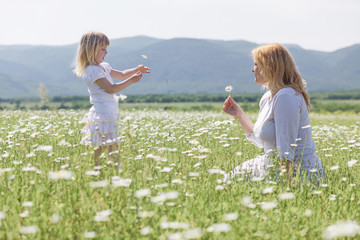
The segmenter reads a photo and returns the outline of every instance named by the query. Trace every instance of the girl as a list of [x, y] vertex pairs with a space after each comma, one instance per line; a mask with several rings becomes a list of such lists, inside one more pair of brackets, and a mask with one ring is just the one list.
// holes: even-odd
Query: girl
[[[81, 144], [88, 145], [96, 145], [94, 154], [95, 164], [97, 167], [99, 165], [98, 158], [107, 149], [109, 156], [114, 153], [117, 160], [117, 164], [119, 164], [118, 145], [120, 141], [117, 131], [118, 131], [119, 113], [118, 101], [116, 93], [139, 81], [142, 77], [142, 73], [149, 73], [150, 68], [140, 65], [135, 68], [122, 71], [112, 69], [108, 63], [103, 62], [107, 52], [107, 48], [110, 43], [106, 35], [102, 33], [94, 31], [89, 31], [82, 36], [78, 49], [76, 60], [76, 67], [74, 71], [76, 75], [84, 80], [87, 86], [90, 97], [90, 103], [93, 104], [89, 111], [83, 119], [82, 122], [86, 124], [82, 130], [83, 136], [81, 140]], [[122, 79], [123, 81], [115, 84], [111, 78]]]
[[265, 177], [271, 165], [275, 164], [272, 160], [274, 159], [282, 164], [291, 177], [297, 168], [302, 172], [306, 172], [308, 176], [315, 175], [315, 182], [318, 177], [323, 177], [323, 169], [322, 162], [315, 153], [316, 149], [315, 144], [312, 138], [312, 132], [309, 120], [308, 111], [310, 107], [310, 100], [303, 80], [296, 67], [294, 60], [286, 48], [279, 44], [274, 43], [264, 45], [257, 48], [252, 51], [254, 62], [254, 66], [251, 71], [255, 73], [255, 83], [266, 87], [269, 91], [264, 94], [260, 101], [260, 109], [257, 121], [254, 125], [252, 122], [237, 103], [229, 96], [224, 103], [223, 111], [237, 118], [247, 135], [248, 140], [252, 141], [257, 146], [264, 149], [265, 155], [247, 161], [238, 166], [225, 176], [225, 181], [231, 180], [235, 175], [244, 174], [260, 177]]

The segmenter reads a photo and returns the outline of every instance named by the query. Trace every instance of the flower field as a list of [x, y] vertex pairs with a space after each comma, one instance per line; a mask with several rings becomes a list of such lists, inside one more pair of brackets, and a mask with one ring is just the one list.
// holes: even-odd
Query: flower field
[[[311, 184], [282, 181], [247, 181], [240, 178], [229, 184], [223, 183], [223, 175], [240, 163], [264, 153], [247, 141], [244, 132], [234, 119], [221, 112], [137, 111], [120, 111], [122, 119], [120, 123], [120, 167], [116, 160], [102, 156], [100, 166], [95, 168], [93, 157], [94, 148], [80, 145], [80, 131], [83, 126], [80, 122], [86, 111], [59, 110], [55, 111], [1, 111], [0, 126], [0, 239], [304, 239], [334, 239], [341, 236], [360, 237], [360, 116], [355, 114], [340, 114], [328, 115], [314, 114], [310, 116], [318, 154], [326, 169], [326, 181], [317, 187]], [[256, 115], [250, 117], [255, 121]]]

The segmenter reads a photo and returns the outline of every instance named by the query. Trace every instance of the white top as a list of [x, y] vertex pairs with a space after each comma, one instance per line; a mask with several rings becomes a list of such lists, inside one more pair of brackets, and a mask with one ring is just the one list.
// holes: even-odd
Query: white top
[[95, 112], [109, 113], [113, 113], [118, 114], [118, 101], [115, 94], [109, 94], [102, 88], [94, 82], [97, 80], [105, 77], [110, 83], [114, 83], [110, 75], [112, 69], [110, 65], [105, 62], [101, 62], [101, 67], [96, 65], [89, 65], [85, 70], [82, 78], [83, 78], [87, 85], [90, 98], [90, 103], [94, 105]]
[[277, 150], [278, 156], [293, 162], [297, 165], [301, 163], [302, 167], [306, 169], [313, 168], [322, 168], [322, 163], [315, 153], [316, 149], [315, 144], [312, 138], [312, 129], [309, 122], [308, 111], [305, 101], [302, 95], [297, 92], [292, 88], [283, 88], [274, 96], [269, 100], [271, 95], [270, 91], [266, 92], [262, 97], [259, 104], [260, 109], [257, 121], [254, 125], [253, 132], [247, 139], [251, 141], [257, 146], [264, 149], [266, 155], [270, 156], [274, 150]]

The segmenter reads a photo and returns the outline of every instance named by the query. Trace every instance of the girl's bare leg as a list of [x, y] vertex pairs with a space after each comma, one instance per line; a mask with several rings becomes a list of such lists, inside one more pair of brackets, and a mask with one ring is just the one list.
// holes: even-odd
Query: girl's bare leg
[[102, 153], [105, 152], [106, 148], [107, 150], [107, 146], [99, 146], [98, 149], [95, 150], [94, 153], [95, 166], [99, 166], [99, 162], [98, 160]]
[[118, 145], [119, 144], [115, 143], [109, 146], [109, 159], [111, 159], [115, 161], [113, 162], [117, 162], [117, 168], [121, 167], [120, 166], [120, 161], [118, 149]]

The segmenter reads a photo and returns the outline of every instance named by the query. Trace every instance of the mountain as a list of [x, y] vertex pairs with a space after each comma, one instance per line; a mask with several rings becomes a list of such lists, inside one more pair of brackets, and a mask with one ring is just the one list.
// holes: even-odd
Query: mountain
[[[261, 91], [261, 87], [253, 82], [254, 77], [251, 71], [253, 64], [250, 51], [259, 44], [246, 41], [226, 41], [206, 39], [200, 39], [178, 38], [166, 40], [142, 36], [137, 37], [113, 39], [108, 49], [108, 54], [105, 61], [109, 62], [113, 68], [121, 70], [134, 67], [140, 64], [148, 65], [151, 69], [151, 74], [145, 75], [141, 81], [123, 91], [123, 94], [172, 93], [224, 93], [225, 86], [232, 85], [235, 93], [255, 93]], [[75, 76], [72, 72], [77, 48], [77, 44], [61, 46], [43, 46], [21, 45], [0, 46], [0, 98], [32, 97], [37, 96], [39, 83], [43, 82], [48, 89], [51, 96], [87, 95], [87, 88], [83, 81]], [[360, 89], [360, 44], [353, 45], [333, 52], [306, 50], [295, 44], [285, 44], [292, 54], [303, 77], [307, 81], [309, 91], [326, 91]], [[147, 59], [142, 58], [141, 55], [147, 55]]]

